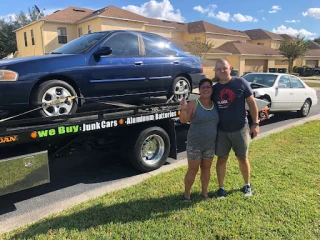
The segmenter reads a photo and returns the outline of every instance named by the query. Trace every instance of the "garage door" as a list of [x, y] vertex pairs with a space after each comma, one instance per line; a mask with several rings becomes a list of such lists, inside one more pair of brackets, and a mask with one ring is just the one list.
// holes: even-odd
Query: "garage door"
[[275, 60], [275, 68], [284, 68], [288, 69], [288, 61], [286, 60], [282, 60], [278, 59], [280, 60]]
[[204, 74], [205, 74], [207, 78], [212, 79], [215, 75], [214, 69], [215, 67], [216, 61], [219, 59], [205, 59], [203, 60], [202, 61]]
[[267, 60], [261, 59], [246, 59], [245, 62], [245, 72], [267, 72]]
[[319, 65], [318, 64], [318, 60], [306, 60], [306, 66], [311, 67], [318, 67]]

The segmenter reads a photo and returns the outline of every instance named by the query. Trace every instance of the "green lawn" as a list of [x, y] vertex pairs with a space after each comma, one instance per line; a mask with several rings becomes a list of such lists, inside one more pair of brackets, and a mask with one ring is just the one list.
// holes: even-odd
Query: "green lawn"
[[300, 79], [305, 80], [320, 80], [320, 76], [312, 76], [308, 77], [299, 77]]
[[210, 184], [211, 194], [214, 198], [208, 201], [203, 201], [199, 195], [200, 189], [199, 178], [197, 178], [193, 191], [193, 203], [185, 203], [181, 201], [183, 190], [183, 178], [186, 171], [186, 166], [153, 177], [138, 185], [110, 193], [91, 201], [81, 204], [62, 213], [50, 217], [21, 229], [2, 235], [2, 239], [175, 239], [320, 239], [320, 121], [315, 121], [251, 142], [250, 154], [252, 173], [252, 184], [254, 196], [246, 199], [239, 190], [243, 183], [237, 162], [233, 156], [229, 161], [226, 179], [227, 198], [222, 200], [215, 198], [214, 193], [217, 187], [214, 167], [212, 171], [212, 179]]
[[305, 82], [309, 87], [318, 88], [320, 88], [320, 83], [309, 82]]

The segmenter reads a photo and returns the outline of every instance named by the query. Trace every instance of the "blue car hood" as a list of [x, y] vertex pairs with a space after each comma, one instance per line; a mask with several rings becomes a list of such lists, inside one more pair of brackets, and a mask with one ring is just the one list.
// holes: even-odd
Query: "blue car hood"
[[33, 61], [44, 60], [58, 58], [62, 59], [60, 58], [68, 57], [76, 55], [77, 54], [49, 54], [47, 55], [33, 56], [14, 58], [0, 60], [0, 66], [7, 65], [12, 65], [12, 64], [28, 62]]

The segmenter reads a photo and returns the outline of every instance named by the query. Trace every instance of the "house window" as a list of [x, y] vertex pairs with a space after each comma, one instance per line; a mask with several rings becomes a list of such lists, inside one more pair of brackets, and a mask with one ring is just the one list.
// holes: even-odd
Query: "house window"
[[262, 42], [258, 42], [257, 45], [264, 45], [264, 43]]
[[67, 31], [66, 27], [59, 27], [57, 28], [58, 32], [58, 42], [59, 44], [63, 44], [67, 43]]
[[27, 41], [27, 34], [28, 33], [24, 32], [24, 41], [26, 48], [28, 46]]
[[31, 33], [31, 37], [32, 45], [35, 45], [34, 34], [33, 29], [29, 32]]
[[195, 37], [195, 42], [199, 43], [201, 40], [201, 38], [199, 37]]
[[83, 35], [82, 30], [82, 28], [78, 28], [78, 35], [79, 37]]
[[88, 34], [92, 33], [91, 32], [91, 25], [88, 25]]

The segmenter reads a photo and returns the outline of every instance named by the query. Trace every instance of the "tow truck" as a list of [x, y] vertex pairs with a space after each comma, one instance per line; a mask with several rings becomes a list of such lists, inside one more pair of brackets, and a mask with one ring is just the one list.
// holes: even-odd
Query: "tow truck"
[[[154, 104], [136, 105], [118, 102], [98, 102], [106, 105], [104, 109], [50, 117], [28, 118], [18, 119], [27, 112], [0, 120], [0, 196], [38, 186], [50, 182], [50, 163], [65, 151], [69, 149], [75, 144], [88, 143], [105, 148], [113, 148], [127, 158], [134, 167], [142, 172], [147, 172], [160, 168], [166, 161], [168, 157], [177, 159], [177, 148], [175, 126], [180, 123], [179, 118], [180, 113], [179, 102], [174, 102], [171, 97], [168, 101]], [[259, 119], [262, 121], [271, 117], [266, 107], [268, 103], [262, 100], [256, 99], [259, 111]], [[72, 97], [61, 98], [60, 101], [70, 101]], [[48, 104], [57, 104], [55, 101]]]
[[177, 160], [177, 151], [175, 126], [179, 121], [179, 103], [169, 101], [153, 104], [139, 105], [117, 102], [102, 102], [106, 106], [102, 109], [52, 117], [28, 118], [19, 119], [21, 114], [0, 120], [0, 196], [45, 184], [50, 182], [50, 162], [58, 157], [64, 151], [73, 145], [85, 142], [107, 148], [115, 148], [130, 161], [133, 166], [142, 172], [148, 172], [161, 167], [169, 157]]

